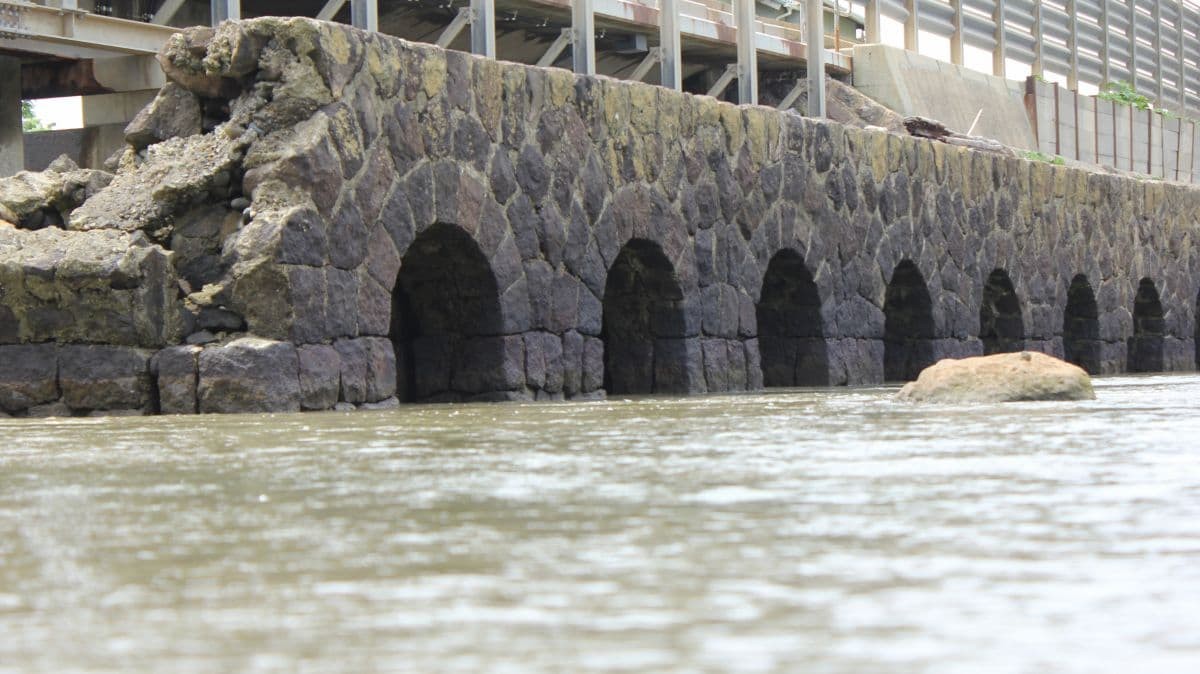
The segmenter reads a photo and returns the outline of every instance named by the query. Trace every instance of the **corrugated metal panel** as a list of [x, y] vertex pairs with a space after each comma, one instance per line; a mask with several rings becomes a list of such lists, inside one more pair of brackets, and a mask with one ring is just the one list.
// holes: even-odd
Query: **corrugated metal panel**
[[[1100, 87], [1106, 71], [1110, 81], [1133, 81], [1137, 90], [1154, 98], [1162, 81], [1162, 106], [1177, 109], [1182, 98], [1191, 114], [1200, 113], [1200, 2], [1193, 0], [1075, 0], [1072, 6], [1065, 0], [962, 0], [963, 43], [968, 46], [991, 51], [996, 45], [993, 15], [998, 1], [1004, 4], [1006, 57], [1032, 63], [1038, 51], [1035, 36], [1040, 14], [1042, 67], [1049, 72], [1067, 75], [1071, 67], [1071, 24], [1074, 17], [1075, 66], [1078, 82]], [[948, 0], [916, 0], [921, 31], [949, 39], [954, 31], [954, 9]], [[902, 22], [907, 18], [904, 0], [879, 0], [881, 15]], [[1130, 42], [1136, 45], [1137, 74], [1130, 74]], [[1134, 9], [1133, 30], [1130, 29], [1130, 1]]]

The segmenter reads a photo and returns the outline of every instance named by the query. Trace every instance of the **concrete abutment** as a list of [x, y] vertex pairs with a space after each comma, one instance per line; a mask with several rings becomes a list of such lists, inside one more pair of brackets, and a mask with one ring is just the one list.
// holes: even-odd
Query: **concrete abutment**
[[[613, 393], [742, 391], [770, 386], [869, 384], [910, 378], [936, 359], [1026, 347], [1068, 357], [1098, 372], [1195, 369], [1200, 258], [1195, 250], [1200, 194], [1196, 189], [1004, 157], [626, 82], [497, 62], [305, 19], [267, 19], [224, 24], [213, 36], [187, 32], [165, 52], [169, 85], [141, 121], [151, 128], [192, 128], [155, 118], [221, 110], [203, 129], [128, 152], [112, 183], [62, 212], [63, 227], [31, 230], [21, 212], [0, 233], [0, 284], [0, 408], [27, 415], [51, 405], [79, 414], [118, 404], [164, 412], [275, 411], [389, 404], [393, 401], [579, 399]], [[98, 372], [114, 405], [76, 393], [89, 374], [63, 379], [62, 362], [87, 363], [65, 352], [84, 344], [119, 350], [114, 372]], [[84, 260], [94, 239], [108, 246], [104, 259], [66, 266], [50, 250]], [[1138, 289], [1143, 278], [1152, 281], [1159, 309]], [[144, 184], [171, 184], [148, 194]]]

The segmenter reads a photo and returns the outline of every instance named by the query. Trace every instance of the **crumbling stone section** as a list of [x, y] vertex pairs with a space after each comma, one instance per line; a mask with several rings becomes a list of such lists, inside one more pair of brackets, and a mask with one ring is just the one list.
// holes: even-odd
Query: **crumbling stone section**
[[1194, 369], [1200, 193], [1188, 187], [1094, 173], [669, 91], [662, 88], [493, 61], [310, 19], [264, 18], [179, 33], [159, 55], [170, 84], [132, 125], [114, 177], [35, 232], [24, 214], [0, 228], [0, 408], [12, 414], [144, 412], [260, 412], [389, 407], [399, 401], [590, 399], [612, 393], [739, 391], [771, 386], [862, 384], [907, 377], [938, 358], [1020, 347], [1070, 357], [1098, 373], [1136, 368]]

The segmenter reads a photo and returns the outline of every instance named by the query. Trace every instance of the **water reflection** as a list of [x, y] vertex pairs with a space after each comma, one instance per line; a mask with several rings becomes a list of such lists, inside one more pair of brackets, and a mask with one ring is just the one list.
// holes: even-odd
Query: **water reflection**
[[1096, 402], [921, 408], [891, 402], [889, 389], [818, 389], [760, 395], [622, 400], [576, 404], [417, 406], [379, 413], [0, 421], [0, 672], [795, 672], [996, 672], [1195, 671], [1200, 651], [1200, 431], [1200, 376], [1098, 379]]

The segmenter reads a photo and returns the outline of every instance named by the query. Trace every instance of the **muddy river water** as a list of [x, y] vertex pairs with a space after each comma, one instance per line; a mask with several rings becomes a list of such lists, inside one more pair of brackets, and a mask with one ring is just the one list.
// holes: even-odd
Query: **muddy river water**
[[1200, 376], [1158, 376], [1097, 379], [1097, 402], [918, 408], [893, 402], [890, 388], [796, 390], [757, 395], [638, 399], [568, 404], [412, 406], [393, 411], [291, 415], [32, 420], [0, 419], [0, 673], [294, 673], [889, 672], [1200, 672]]

